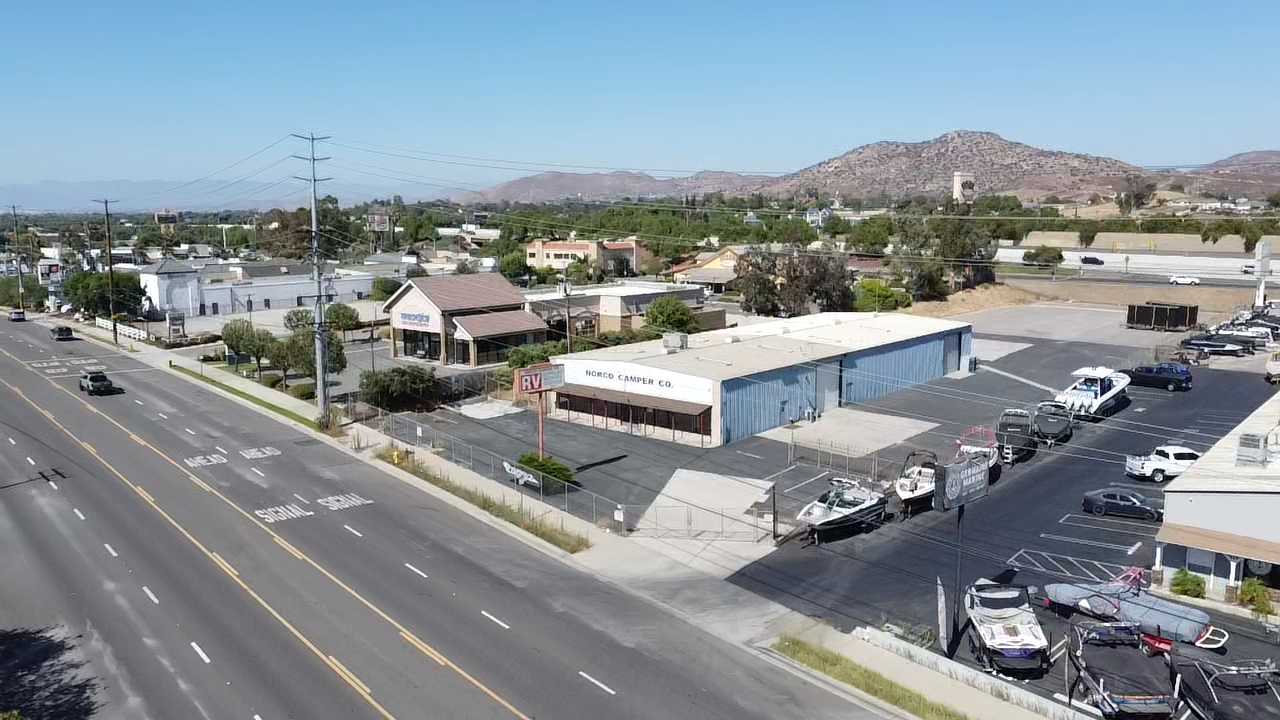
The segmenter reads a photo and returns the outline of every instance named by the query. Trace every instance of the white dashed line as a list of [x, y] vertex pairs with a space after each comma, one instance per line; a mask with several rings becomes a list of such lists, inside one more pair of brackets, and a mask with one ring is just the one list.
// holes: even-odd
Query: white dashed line
[[8, 440], [11, 445], [16, 445], [16, 444], [15, 440], [11, 437], [9, 437]]
[[154, 604], [158, 605], [159, 601], [156, 595], [147, 587], [143, 586], [144, 592], [147, 596]]
[[194, 436], [197, 434], [189, 428], [184, 428], [185, 432], [186, 432], [191, 435]]
[[86, 520], [85, 515], [77, 508], [73, 509], [73, 511], [76, 516], [82, 521]]
[[219, 446], [215, 446], [215, 449], [220, 453], [225, 455], [227, 451], [226, 451], [222, 448]]
[[307, 500], [298, 494], [294, 492], [293, 496], [299, 500], [301, 502], [305, 504], [310, 504], [310, 501]]
[[413, 572], [417, 574], [423, 578], [428, 578], [428, 575], [409, 563], [405, 563], [404, 566]]
[[105, 544], [104, 542], [104, 546], [107, 551], [113, 558], [118, 557], [118, 554], [110, 544]]
[[616, 695], [616, 692], [612, 689], [583, 671], [579, 671], [579, 675], [591, 682], [611, 695]]
[[25, 458], [30, 465], [34, 466], [35, 464], [33, 460], [28, 456]]
[[56, 491], [58, 488], [57, 484], [53, 481], [49, 481], [49, 483], [50, 487]]
[[250, 469], [257, 474], [262, 477], [265, 477], [264, 473], [263, 473], [255, 467]]
[[749, 457], [756, 459], [763, 459], [762, 456], [755, 454], [739, 450], [735, 450], [736, 453]]
[[168, 419], [168, 416], [163, 413], [157, 413], [159, 417], [164, 419]]
[[145, 404], [141, 401], [136, 399], [133, 401], [137, 404], [141, 406]]
[[501, 627], [505, 630], [509, 630], [510, 626], [496, 617], [486, 611], [482, 611], [482, 615]]
[[362, 533], [347, 525], [342, 526], [348, 531], [354, 535], [358, 537], [363, 537]]
[[210, 658], [209, 658], [196, 642], [191, 642], [191, 646], [203, 661], [207, 664], [211, 662]]

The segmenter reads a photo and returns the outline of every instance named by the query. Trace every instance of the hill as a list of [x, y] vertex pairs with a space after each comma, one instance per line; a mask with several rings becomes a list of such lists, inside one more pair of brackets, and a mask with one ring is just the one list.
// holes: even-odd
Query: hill
[[450, 199], [464, 203], [509, 201], [514, 202], [541, 203], [576, 197], [594, 200], [618, 199], [624, 197], [667, 196], [715, 192], [736, 193], [750, 192], [772, 178], [764, 176], [715, 171], [703, 171], [689, 177], [677, 178], [657, 178], [641, 172], [617, 171], [606, 173], [580, 173], [546, 172], [505, 182], [479, 192], [462, 192], [451, 194]]

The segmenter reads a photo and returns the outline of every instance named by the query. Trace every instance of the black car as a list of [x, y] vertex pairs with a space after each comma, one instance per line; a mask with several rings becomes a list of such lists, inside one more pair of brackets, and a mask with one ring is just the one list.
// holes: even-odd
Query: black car
[[1192, 376], [1188, 368], [1178, 363], [1167, 362], [1154, 365], [1145, 365], [1119, 371], [1132, 379], [1130, 384], [1137, 386], [1163, 388], [1171, 392], [1178, 390], [1190, 390], [1192, 383]]
[[1163, 519], [1164, 505], [1162, 500], [1147, 497], [1135, 492], [1111, 488], [1088, 491], [1082, 497], [1082, 507], [1084, 512], [1099, 516], [1110, 515], [1130, 517], [1154, 521]]
[[1094, 265], [1104, 265], [1104, 261], [1100, 258], [1095, 256], [1083, 256], [1079, 259], [1081, 264]]
[[1204, 338], [1188, 338], [1181, 343], [1184, 348], [1199, 350], [1211, 355], [1227, 355], [1240, 357], [1253, 350], [1238, 344]]
[[74, 338], [73, 331], [70, 327], [64, 326], [58, 326], [51, 329], [51, 336], [56, 341], [71, 340]]

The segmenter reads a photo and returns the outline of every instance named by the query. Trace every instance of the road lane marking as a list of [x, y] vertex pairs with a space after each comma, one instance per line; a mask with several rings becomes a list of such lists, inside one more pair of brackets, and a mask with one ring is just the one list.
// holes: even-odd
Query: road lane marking
[[184, 458], [184, 461], [188, 467], [201, 467], [228, 463], [227, 459], [224, 455], [216, 454], [203, 455]]
[[[443, 664], [519, 720], [532, 720], [512, 704], [457, 664], [432, 649], [411, 633], [403, 625], [315, 560], [297, 551], [264, 523], [220, 492], [205, 483], [171, 457], [144, 440], [145, 447], [183, 473], [196, 485], [219, 498], [223, 503], [259, 528], [327, 578], [331, 582], [418, 646], [435, 654]], [[235, 582], [258, 604], [314, 655], [341, 676], [325, 654], [305, 635], [243, 580], [235, 577]], [[16, 386], [0, 376], [0, 383], [27, 402], [31, 407], [47, 417], [54, 426], [74, 441], [80, 440], [50, 413], [41, 408]], [[194, 546], [207, 556], [213, 555], [199, 540], [158, 505], [152, 505], [153, 509]], [[348, 680], [349, 684], [367, 704], [388, 720], [395, 720], [394, 716], [383, 707], [370, 695]], [[115, 467], [99, 456], [94, 457], [125, 485], [132, 487], [133, 483]], [[86, 400], [50, 379], [45, 378], [50, 384], [87, 408], [91, 407]], [[103, 415], [107, 421], [123, 432], [131, 433], [123, 424], [111, 417]], [[0, 347], [0, 352], [15, 362], [20, 362], [12, 354]]]
[[85, 515], [77, 508], [74, 508], [73, 511], [76, 516], [82, 521], [85, 521], [86, 519]]
[[136, 399], [134, 401], [136, 404], [141, 406], [145, 404], [141, 401]]
[[795, 490], [830, 474], [830, 471], [825, 471], [790, 488], [784, 490], [784, 494], [788, 494]]
[[1102, 517], [1087, 516], [1070, 514], [1058, 521], [1061, 525], [1146, 537], [1154, 537], [1157, 533], [1157, 527], [1151, 524], [1118, 520]]
[[168, 419], [168, 416], [163, 413], [157, 413], [159, 417], [164, 419]]
[[372, 695], [369, 687], [362, 682], [352, 673], [343, 666], [333, 655], [327, 656], [331, 662], [350, 684], [361, 689], [367, 695]]
[[119, 558], [118, 554], [113, 547], [109, 544], [104, 543], [104, 546], [108, 553], [114, 558]]
[[184, 428], [185, 432], [186, 432], [191, 435], [194, 436], [197, 434], [189, 428]]
[[985, 363], [980, 363], [979, 369], [994, 373], [1027, 385], [1056, 395], [1060, 390], [1002, 370], [993, 367]]
[[793, 465], [778, 471], [762, 479], [766, 481], [771, 480], [788, 472], [792, 470], [797, 466], [793, 464]]
[[411, 564], [407, 563], [404, 563], [404, 566], [413, 572], [417, 574], [423, 578], [428, 578], [428, 575]]
[[49, 481], [49, 483], [50, 487], [56, 491], [58, 488], [57, 484], [53, 481]]
[[225, 455], [227, 451], [222, 448], [219, 446], [215, 446], [215, 448], [220, 454], [224, 454]]
[[293, 496], [299, 500], [301, 502], [305, 504], [310, 504], [310, 502], [298, 494], [293, 492]]
[[739, 450], [735, 450], [736, 453], [756, 459], [763, 459], [763, 457], [759, 455]]
[[1122, 551], [1128, 550], [1130, 546], [1121, 545], [1065, 536], [1041, 533], [1040, 538], [1089, 546]]
[[1144, 544], [1141, 542], [1137, 542], [1132, 546], [1130, 547], [1126, 554], [1131, 556]]
[[509, 630], [510, 626], [501, 620], [486, 611], [482, 611], [482, 615], [501, 627], [505, 630]]
[[275, 542], [296, 558], [300, 560], [305, 560], [304, 556], [288, 542], [277, 536]]
[[226, 573], [234, 578], [239, 578], [239, 573], [232, 566], [217, 553], [213, 552], [211, 556], [215, 563], [219, 565]]
[[11, 445], [16, 445], [16, 444], [15, 440], [11, 437], [9, 437], [8, 440]]
[[154, 504], [155, 500], [142, 486], [138, 486], [134, 488], [140, 496], [144, 498], [148, 502]]
[[153, 604], [158, 605], [159, 603], [158, 597], [146, 586], [143, 587], [144, 592], [147, 596], [153, 603]]
[[28, 456], [24, 459], [32, 466], [36, 465], [35, 464], [31, 457], [29, 456]]
[[1162, 493], [1165, 491], [1159, 486], [1157, 486], [1152, 483], [1144, 484], [1116, 482], [1111, 482], [1107, 484], [1111, 486], [1137, 490], [1147, 493]]
[[191, 646], [201, 659], [207, 664], [211, 663], [211, 661], [207, 654], [203, 651], [197, 643], [193, 641], [190, 644]]
[[400, 636], [407, 642], [408, 642], [424, 654], [442, 666], [447, 666], [446, 660], [443, 656], [409, 633], [402, 631]]
[[282, 452], [276, 448], [269, 446], [262, 446], [264, 447], [247, 448], [239, 451], [241, 455], [247, 459], [262, 459], [268, 457], [280, 456]]
[[265, 477], [264, 473], [263, 473], [255, 467], [250, 469], [258, 475], [262, 477]]
[[363, 537], [362, 533], [361, 533], [348, 525], [344, 525], [343, 527], [352, 534], [358, 537]]
[[583, 671], [579, 671], [578, 674], [611, 695], [616, 695], [615, 691], [603, 683]]

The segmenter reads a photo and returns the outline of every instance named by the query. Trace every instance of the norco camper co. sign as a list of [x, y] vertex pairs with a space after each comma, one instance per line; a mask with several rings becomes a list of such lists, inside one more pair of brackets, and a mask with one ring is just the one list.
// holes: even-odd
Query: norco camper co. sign
[[712, 403], [712, 380], [633, 363], [604, 361], [564, 359], [558, 362], [565, 367], [565, 383], [678, 400], [707, 405]]

